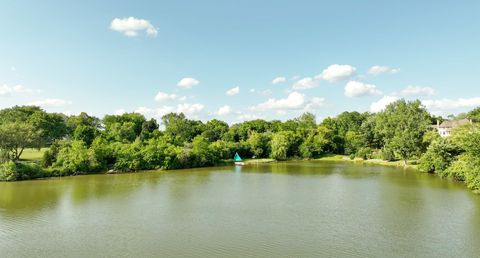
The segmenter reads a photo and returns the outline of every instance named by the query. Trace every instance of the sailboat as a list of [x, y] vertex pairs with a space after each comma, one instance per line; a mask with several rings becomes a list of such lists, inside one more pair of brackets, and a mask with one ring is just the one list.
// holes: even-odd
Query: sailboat
[[245, 164], [242, 160], [239, 154], [236, 151], [234, 158], [235, 165], [240, 166], [245, 165]]

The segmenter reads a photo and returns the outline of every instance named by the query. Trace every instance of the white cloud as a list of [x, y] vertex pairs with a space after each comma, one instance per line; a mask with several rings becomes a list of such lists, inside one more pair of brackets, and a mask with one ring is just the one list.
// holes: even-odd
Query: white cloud
[[246, 121], [249, 120], [253, 120], [262, 118], [261, 116], [254, 114], [249, 114], [239, 113], [239, 114], [236, 118], [238, 122]]
[[390, 74], [396, 73], [400, 71], [401, 70], [397, 68], [393, 68], [386, 66], [374, 65], [376, 66], [372, 66], [368, 71], [368, 74], [377, 75], [384, 73], [392, 73]]
[[227, 90], [225, 94], [229, 96], [232, 96], [237, 94], [241, 91], [240, 90], [239, 86], [235, 86], [237, 87], [232, 88], [228, 90]]
[[313, 111], [321, 107], [323, 107], [326, 105], [326, 101], [325, 98], [317, 97], [313, 97], [305, 106], [304, 111]]
[[379, 100], [375, 102], [373, 102], [370, 106], [370, 111], [375, 113], [378, 112], [383, 111], [387, 105], [398, 100], [398, 98], [393, 96], [384, 96]]
[[121, 115], [126, 113], [126, 110], [124, 109], [119, 109], [114, 111], [115, 115]]
[[305, 101], [304, 95], [301, 94], [297, 92], [293, 92], [289, 94], [287, 98], [283, 99], [276, 99], [272, 98], [263, 103], [260, 104], [255, 107], [251, 108], [254, 109], [258, 109], [262, 110], [271, 109], [298, 109], [302, 107], [304, 105]]
[[310, 77], [306, 77], [304, 78], [299, 80], [294, 83], [292, 87], [295, 90], [301, 90], [310, 89], [316, 87], [318, 84], [319, 83]]
[[120, 32], [129, 37], [134, 37], [138, 36], [138, 33], [144, 30], [147, 36], [156, 37], [158, 33], [157, 29], [147, 20], [143, 19], [138, 19], [134, 17], [129, 17], [127, 18], [116, 18], [112, 20], [110, 28], [113, 30]]
[[192, 86], [196, 86], [201, 82], [193, 78], [188, 77], [180, 80], [177, 84], [179, 87], [188, 89], [194, 87]]
[[185, 103], [181, 104], [178, 104], [177, 107], [177, 113], [183, 113], [187, 115], [194, 115], [199, 113], [204, 109], [204, 105], [200, 104], [194, 104]]
[[17, 85], [11, 86], [4, 84], [1, 86], [0, 87], [0, 97], [4, 96], [8, 96], [12, 94], [17, 94], [22, 93], [29, 94], [41, 92], [39, 90], [35, 90], [27, 88], [21, 85]]
[[11, 72], [16, 72], [17, 70], [15, 66], [11, 66], [11, 70], [10, 68]]
[[226, 105], [224, 106], [219, 108], [218, 111], [215, 112], [215, 115], [219, 115], [220, 116], [230, 114], [231, 112], [232, 111], [230, 106]]
[[203, 110], [204, 108], [205, 107], [201, 104], [194, 104], [184, 103], [182, 104], [178, 104], [176, 107], [172, 106], [163, 106], [159, 108], [154, 109], [146, 107], [140, 107], [135, 110], [136, 113], [139, 113], [145, 115], [152, 116], [161, 117], [166, 114], [173, 112], [178, 113], [183, 113], [187, 115], [193, 115], [197, 114]]
[[344, 94], [348, 97], [355, 97], [369, 95], [378, 95], [382, 93], [377, 89], [375, 85], [371, 84], [366, 84], [362, 82], [354, 81], [349, 81], [346, 85], [344, 89]]
[[177, 95], [175, 94], [170, 94], [162, 92], [158, 92], [155, 97], [154, 100], [157, 101], [164, 101], [173, 100], [177, 99]]
[[411, 85], [403, 89], [400, 94], [406, 96], [428, 96], [435, 95], [436, 93], [434, 89], [430, 87], [411, 86]]
[[62, 107], [68, 105], [69, 105], [73, 102], [60, 99], [46, 99], [42, 100], [34, 101], [27, 104], [30, 105], [31, 105], [43, 107]]
[[183, 96], [177, 99], [180, 101], [186, 101], [187, 100], [187, 96]]
[[328, 67], [320, 74], [315, 77], [317, 79], [322, 79], [331, 82], [347, 79], [355, 75], [356, 68], [350, 65], [345, 65], [333, 64]]
[[426, 106], [429, 109], [445, 110], [449, 110], [463, 108], [470, 108], [480, 106], [480, 97], [474, 97], [473, 98], [469, 98], [447, 99], [447, 98], [436, 100], [422, 100], [422, 104]]
[[272, 80], [272, 84], [277, 84], [282, 83], [286, 81], [286, 78], [284, 77], [277, 77]]

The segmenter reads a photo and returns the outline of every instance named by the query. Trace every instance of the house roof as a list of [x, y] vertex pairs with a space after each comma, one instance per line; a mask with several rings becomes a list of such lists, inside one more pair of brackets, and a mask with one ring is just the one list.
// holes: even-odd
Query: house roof
[[442, 122], [439, 126], [441, 128], [453, 128], [464, 125], [469, 123], [471, 122], [467, 119], [461, 119], [457, 120], [446, 120]]

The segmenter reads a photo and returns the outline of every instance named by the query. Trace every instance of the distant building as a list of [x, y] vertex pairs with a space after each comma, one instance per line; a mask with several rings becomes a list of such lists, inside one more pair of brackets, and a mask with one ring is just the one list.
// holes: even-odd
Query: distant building
[[436, 128], [438, 132], [441, 137], [446, 137], [450, 136], [451, 133], [454, 128], [467, 124], [471, 123], [471, 121], [467, 119], [461, 119], [457, 120], [446, 120], [444, 121], [440, 124], [438, 120]]

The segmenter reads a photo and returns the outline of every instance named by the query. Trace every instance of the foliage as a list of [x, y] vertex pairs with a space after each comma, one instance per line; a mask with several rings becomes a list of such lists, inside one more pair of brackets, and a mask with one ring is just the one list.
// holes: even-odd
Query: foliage
[[164, 134], [168, 136], [171, 141], [171, 143], [179, 146], [189, 142], [196, 136], [200, 134], [202, 131], [203, 124], [200, 121], [188, 120], [183, 113], [178, 114], [174, 113], [170, 113], [162, 117], [162, 122], [165, 127]]
[[463, 154], [459, 155], [458, 159], [454, 161], [450, 167], [446, 171], [446, 175], [449, 177], [454, 178], [458, 180], [465, 181], [467, 187], [473, 190], [480, 190], [480, 159], [478, 156], [474, 156], [468, 153]]
[[376, 125], [375, 129], [382, 137], [386, 148], [394, 152], [396, 156], [404, 160], [406, 164], [407, 159], [419, 157], [426, 147], [422, 143], [423, 137], [431, 122], [429, 114], [421, 104], [420, 100], [408, 102], [402, 99], [388, 105], [385, 110], [376, 115]]
[[452, 144], [449, 139], [444, 139], [440, 138], [432, 142], [428, 148], [426, 152], [421, 158], [418, 166], [420, 170], [431, 173], [435, 172], [436, 173], [443, 177], [447, 177], [446, 170], [455, 159], [459, 152], [458, 147]]
[[19, 159], [24, 149], [29, 147], [34, 148], [32, 147], [39, 148], [42, 140], [41, 135], [41, 131], [36, 129], [33, 125], [23, 122], [8, 122], [0, 124], [0, 149], [3, 150], [5, 156], [14, 161]]
[[8, 162], [0, 163], [0, 181], [15, 181], [20, 179], [19, 176], [18, 172], [16, 168], [16, 164], [12, 161], [6, 161]]
[[[127, 113], [120, 115], [107, 115], [101, 119], [83, 113], [68, 117], [62, 114], [48, 113], [37, 107], [28, 106], [16, 107], [0, 110], [0, 180], [20, 180], [48, 176], [61, 176], [111, 170], [122, 172], [156, 169], [173, 169], [216, 165], [223, 160], [231, 160], [237, 151], [242, 157], [269, 158], [279, 160], [297, 158], [312, 159], [328, 154], [348, 154], [353, 160], [356, 156], [363, 159], [380, 158], [390, 161], [420, 158], [419, 166], [421, 170], [464, 181], [472, 189], [480, 189], [480, 126], [470, 124], [454, 130], [451, 137], [444, 139], [430, 126], [443, 118], [430, 115], [418, 101], [399, 100], [387, 106], [384, 111], [376, 114], [353, 112], [344, 112], [335, 117], [327, 117], [318, 125], [313, 113], [305, 113], [296, 118], [282, 122], [278, 120], [268, 121], [260, 119], [229, 125], [222, 121], [214, 119], [206, 122], [188, 119], [182, 114], [169, 113], [161, 118], [162, 129], [155, 119], [147, 119], [139, 113]], [[47, 147], [40, 162], [17, 162], [24, 148], [36, 148]], [[461, 115], [477, 121], [480, 108]]]
[[357, 157], [361, 158], [365, 160], [373, 158], [372, 157], [372, 152], [373, 152], [371, 148], [369, 147], [363, 147], [359, 149], [358, 150], [355, 155]]
[[271, 158], [278, 160], [285, 160], [287, 157], [287, 153], [289, 148], [291, 144], [291, 140], [290, 137], [292, 136], [285, 132], [282, 132], [284, 131], [273, 134], [271, 142], [271, 146], [272, 150], [271, 154]]
[[480, 122], [480, 107], [478, 107], [474, 109], [469, 112], [468, 111], [467, 118], [472, 120], [474, 122], [478, 122], [476, 123]]
[[74, 140], [64, 144], [57, 154], [56, 162], [53, 166], [59, 169], [62, 173], [67, 175], [74, 174], [80, 174], [88, 172], [94, 172], [95, 167], [94, 164], [95, 162], [89, 152], [84, 142], [80, 140]]
[[268, 157], [268, 156], [270, 152], [270, 142], [271, 138], [270, 134], [266, 133], [258, 133], [254, 131], [251, 134], [246, 143], [250, 146], [250, 150], [253, 155], [257, 158], [263, 158]]
[[44, 172], [38, 164], [29, 162], [25, 163], [16, 162], [9, 161], [0, 164], [0, 181], [10, 181], [23, 180], [39, 178], [44, 176], [45, 174]]

